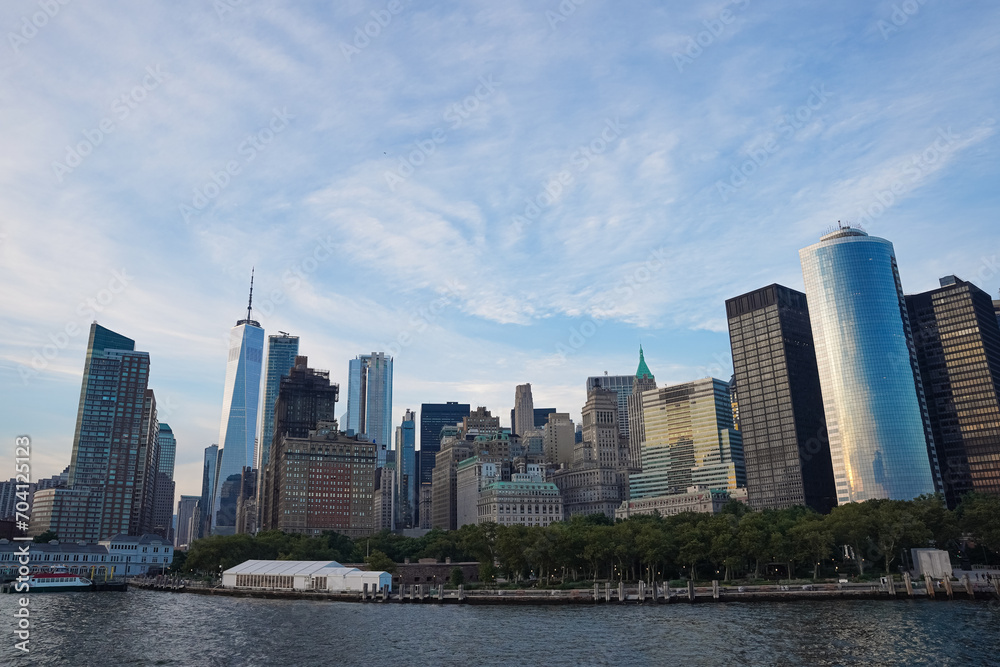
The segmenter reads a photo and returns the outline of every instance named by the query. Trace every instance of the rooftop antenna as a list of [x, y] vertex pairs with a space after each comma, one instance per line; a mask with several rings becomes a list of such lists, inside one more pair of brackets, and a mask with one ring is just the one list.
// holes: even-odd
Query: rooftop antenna
[[252, 300], [252, 296], [254, 275], [254, 271], [255, 267], [252, 267], [251, 281], [250, 288], [248, 306], [247, 318], [246, 318], [248, 322], [251, 321]]

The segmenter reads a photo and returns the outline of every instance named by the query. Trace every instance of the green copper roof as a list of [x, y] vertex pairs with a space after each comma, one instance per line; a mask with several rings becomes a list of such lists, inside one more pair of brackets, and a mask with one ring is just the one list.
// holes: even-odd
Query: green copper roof
[[636, 373], [636, 377], [639, 378], [645, 377], [652, 378], [654, 377], [652, 373], [648, 367], [644, 359], [643, 350], [640, 344], [640, 356], [639, 365]]

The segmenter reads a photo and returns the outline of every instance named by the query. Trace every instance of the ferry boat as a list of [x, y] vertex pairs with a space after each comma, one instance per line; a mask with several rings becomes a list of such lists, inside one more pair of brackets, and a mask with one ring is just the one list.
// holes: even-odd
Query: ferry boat
[[30, 592], [57, 592], [90, 590], [93, 586], [93, 582], [89, 579], [80, 575], [71, 573], [64, 567], [57, 567], [50, 571], [41, 571], [30, 574], [28, 583]]

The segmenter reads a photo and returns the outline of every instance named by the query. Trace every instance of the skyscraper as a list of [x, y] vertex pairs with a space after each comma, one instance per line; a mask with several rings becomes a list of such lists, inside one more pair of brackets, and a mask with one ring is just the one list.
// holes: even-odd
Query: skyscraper
[[395, 486], [399, 497], [396, 505], [398, 516], [395, 524], [401, 528], [417, 528], [417, 515], [418, 485], [416, 458], [416, 415], [407, 408], [400, 426], [396, 430], [396, 442], [395, 446], [396, 460], [395, 470], [398, 480]]
[[216, 443], [204, 449], [202, 488], [199, 504], [200, 520], [197, 534], [192, 539], [205, 537], [210, 534], [211, 526], [210, 510], [214, 497], [214, 491], [217, 479], [218, 465], [221, 459], [219, 447]]
[[805, 293], [774, 284], [726, 301], [734, 368], [734, 381], [740, 385], [741, 432], [745, 459], [749, 504], [756, 509], [779, 509], [805, 504], [822, 514], [838, 504], [824, 419], [822, 396]]
[[[380, 352], [374, 352], [369, 355], [361, 355], [349, 362], [347, 414], [346, 430], [365, 436], [378, 445], [389, 445], [392, 441], [393, 428], [392, 419], [392, 387], [393, 359]], [[384, 450], [378, 447], [380, 456], [379, 467], [384, 464]]]
[[198, 520], [197, 509], [200, 500], [200, 496], [192, 496], [182, 495], [179, 500], [177, 511], [177, 526], [175, 542], [175, 547], [185, 547], [193, 542], [197, 537]]
[[173, 542], [173, 501], [175, 493], [175, 483], [173, 479], [176, 450], [176, 441], [170, 426], [165, 423], [158, 423], [158, 462], [155, 478], [155, 487], [152, 518], [152, 525], [149, 530]]
[[945, 494], [949, 507], [955, 508], [964, 493], [976, 491], [1000, 495], [1000, 333], [990, 296], [972, 284], [951, 275], [941, 279], [939, 289], [905, 297], [911, 323]]
[[511, 424], [513, 432], [519, 435], [525, 435], [534, 428], [534, 409], [530, 383], [527, 384], [517, 385], [515, 389], [514, 414], [514, 422]]
[[267, 463], [269, 459], [269, 453], [274, 431], [274, 407], [277, 397], [281, 378], [287, 376], [294, 363], [299, 350], [299, 338], [280, 331], [280, 335], [272, 335], [268, 337], [267, 371], [265, 385], [263, 412], [261, 422], [261, 438], [259, 444], [260, 451], [257, 460], [257, 467], [262, 469]]
[[641, 452], [643, 440], [645, 439], [642, 405], [642, 393], [656, 388], [655, 378], [645, 362], [643, 351], [640, 344], [639, 355], [639, 364], [634, 378], [631, 392], [626, 401], [628, 416], [628, 444], [629, 456], [628, 467], [635, 471], [640, 471], [642, 466]]
[[119, 533], [137, 535], [145, 531], [152, 512], [153, 487], [158, 444], [153, 391], [148, 389], [149, 354], [135, 351], [133, 340], [102, 327], [95, 322], [90, 327], [71, 461], [67, 477], [67, 487], [48, 488], [36, 492], [29, 534], [33, 536], [52, 529], [64, 540], [96, 541]]
[[735, 490], [746, 486], [746, 477], [740, 433], [734, 430], [728, 383], [714, 378], [706, 378], [696, 381], [663, 387], [643, 393], [645, 441], [642, 450], [642, 472], [630, 477], [631, 499], [685, 492], [688, 487], [701, 486], [711, 489]]
[[230, 345], [223, 399], [222, 416], [219, 439], [223, 454], [217, 473], [218, 482], [215, 486], [211, 514], [212, 534], [231, 535], [235, 529], [235, 507], [236, 495], [230, 494], [224, 508], [222, 491], [227, 482], [234, 482], [238, 491], [242, 467], [254, 465], [257, 419], [263, 358], [264, 332], [257, 321], [252, 319], [252, 281], [246, 319], [238, 320], [230, 333]]
[[589, 396], [590, 391], [596, 388], [600, 388], [617, 392], [619, 431], [623, 438], [627, 439], [629, 435], [628, 416], [628, 399], [632, 392], [635, 376], [631, 375], [617, 375], [613, 376], [605, 375], [588, 377], [586, 383], [586, 390]]
[[[801, 261], [824, 404], [824, 411], [839, 504], [878, 498], [909, 500], [924, 493], [933, 493], [938, 485], [936, 458], [907, 314], [892, 243], [855, 228], [843, 226], [821, 237], [820, 242], [799, 251]], [[745, 424], [749, 414], [741, 405], [741, 418]], [[741, 382], [740, 390], [745, 397], [747, 388]]]

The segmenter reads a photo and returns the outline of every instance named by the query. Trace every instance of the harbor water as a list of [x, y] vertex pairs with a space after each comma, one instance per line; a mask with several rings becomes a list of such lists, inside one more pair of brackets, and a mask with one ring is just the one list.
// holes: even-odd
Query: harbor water
[[97, 666], [140, 665], [306, 666], [317, 665], [568, 665], [995, 665], [1000, 664], [1000, 602], [992, 601], [865, 600], [606, 606], [521, 606], [413, 605], [250, 599], [132, 590], [126, 593], [68, 593], [32, 594], [30, 601], [30, 654], [15, 650], [17, 595], [0, 596], [5, 642], [0, 654], [0, 664]]

